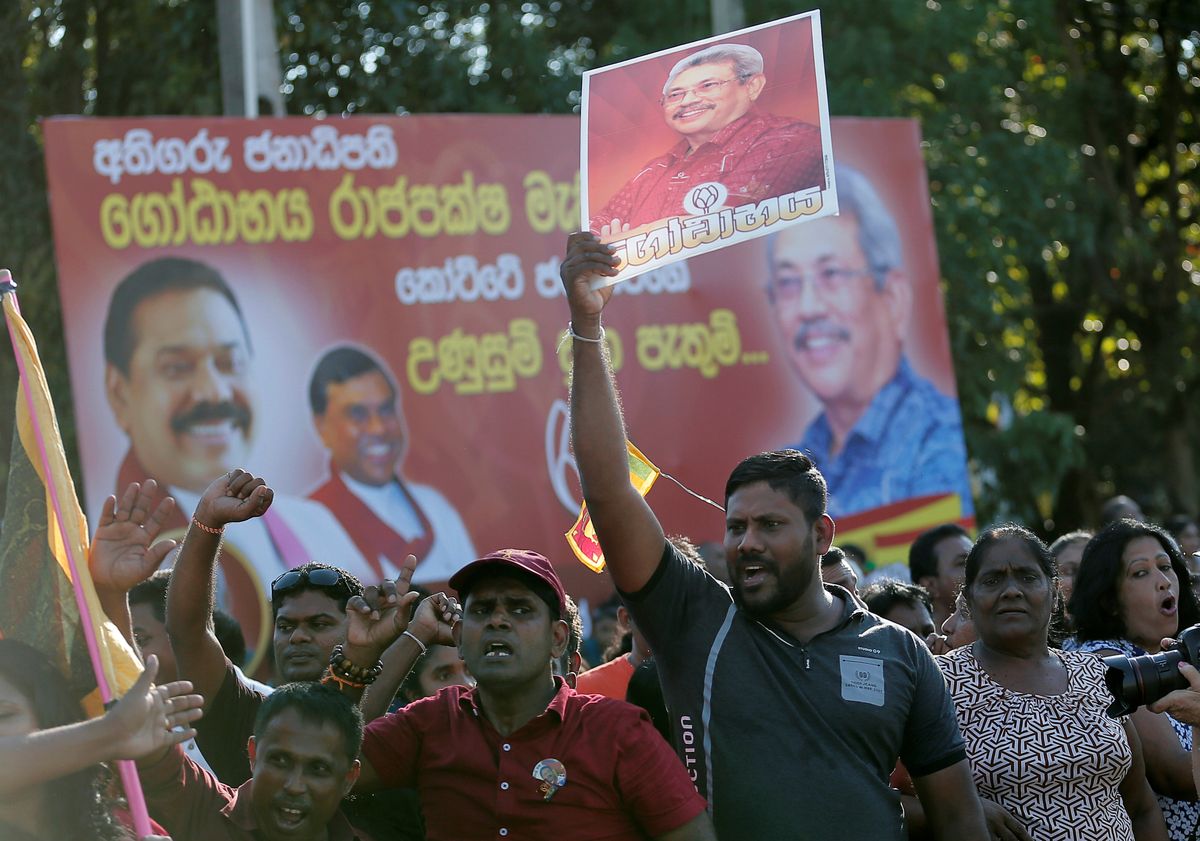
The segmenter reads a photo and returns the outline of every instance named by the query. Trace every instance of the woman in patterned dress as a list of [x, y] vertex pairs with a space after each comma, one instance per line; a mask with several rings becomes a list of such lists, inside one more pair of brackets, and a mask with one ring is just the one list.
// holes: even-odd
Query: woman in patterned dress
[[1131, 724], [1106, 717], [1105, 708], [1112, 699], [1104, 685], [1104, 666], [1091, 655], [1053, 650], [1047, 639], [1057, 591], [1055, 563], [1044, 543], [1023, 527], [1006, 525], [984, 531], [967, 557], [963, 593], [978, 635], [978, 641], [937, 658], [953, 695], [973, 774], [981, 796], [1004, 809], [988, 808], [989, 826], [995, 838], [1070, 841], [1167, 839], [1161, 811], [1145, 778], [1139, 741]]
[[[1157, 526], [1126, 519], [1112, 523], [1091, 539], [1085, 548], [1069, 608], [1075, 621], [1079, 650], [1102, 656], [1121, 654], [1132, 657], [1161, 651], [1161, 639], [1176, 636], [1178, 631], [1200, 621], [1200, 615], [1185, 562], [1175, 540]], [[1173, 841], [1197, 838], [1200, 833], [1200, 806], [1191, 766], [1192, 728], [1164, 714], [1157, 714], [1143, 707], [1130, 716], [1144, 748], [1147, 776], [1157, 795]]]

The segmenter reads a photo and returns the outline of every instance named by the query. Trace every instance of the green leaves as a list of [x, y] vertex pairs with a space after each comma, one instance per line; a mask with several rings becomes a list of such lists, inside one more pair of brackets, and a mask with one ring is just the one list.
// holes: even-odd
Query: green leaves
[[[1200, 223], [1197, 169], [1200, 164], [1200, 39], [1182, 4], [1159, 0], [1107, 3], [1095, 0], [821, 3], [831, 110], [838, 115], [917, 117], [922, 121], [947, 308], [970, 450], [983, 483], [979, 518], [1014, 517], [1047, 530], [1071, 528], [1093, 518], [1098, 499], [1118, 490], [1135, 496], [1156, 515], [1197, 508], [1195, 424], [1190, 421], [1200, 335]], [[581, 71], [710, 35], [709, 0], [274, 0], [286, 104], [290, 114], [469, 112], [570, 112], [578, 109]], [[36, 118], [59, 113], [123, 115], [220, 113], [215, 0], [152, 0], [130, 4], [90, 0], [24, 0], [0, 5], [0, 82], [6, 92], [0, 124], [0, 242], [22, 288], [56, 394], [68, 392]], [[749, 24], [797, 13], [793, 0], [744, 0]], [[4, 383], [14, 382], [10, 363], [0, 354]], [[1001, 430], [997, 394], [1012, 417]], [[68, 442], [74, 440], [69, 411], [61, 409]], [[0, 414], [0, 441], [8, 438], [6, 412]]]

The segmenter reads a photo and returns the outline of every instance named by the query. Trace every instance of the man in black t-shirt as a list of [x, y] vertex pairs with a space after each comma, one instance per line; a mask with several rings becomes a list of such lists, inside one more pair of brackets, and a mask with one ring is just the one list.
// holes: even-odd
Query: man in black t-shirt
[[972, 778], [950, 697], [932, 656], [913, 635], [864, 611], [842, 588], [822, 586], [818, 559], [832, 544], [835, 524], [826, 512], [826, 481], [807, 457], [791, 449], [747, 458], [732, 473], [726, 487], [725, 551], [732, 584], [729, 588], [681, 558], [667, 541], [655, 515], [629, 482], [624, 430], [599, 319], [613, 288], [592, 288], [597, 277], [615, 275], [613, 252], [588, 232], [571, 236], [561, 273], [570, 306], [573, 337], [572, 440], [587, 505], [614, 582], [656, 654], [679, 753], [700, 792], [707, 797], [720, 839], [905, 839], [899, 795], [887, 785], [898, 757], [912, 773], [933, 836], [941, 841], [987, 839], [984, 814]]

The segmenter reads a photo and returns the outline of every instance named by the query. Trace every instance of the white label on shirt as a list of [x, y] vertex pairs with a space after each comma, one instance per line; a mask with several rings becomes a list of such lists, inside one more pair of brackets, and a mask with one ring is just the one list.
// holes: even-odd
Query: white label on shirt
[[885, 701], [885, 685], [883, 661], [879, 659], [853, 656], [840, 655], [841, 681], [841, 692], [843, 700], [865, 703], [877, 706], [883, 706]]

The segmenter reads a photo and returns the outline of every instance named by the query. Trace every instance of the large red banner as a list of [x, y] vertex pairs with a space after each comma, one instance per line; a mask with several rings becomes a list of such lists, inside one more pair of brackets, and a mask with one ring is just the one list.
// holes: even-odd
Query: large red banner
[[[252, 649], [266, 640], [265, 587], [281, 571], [311, 557], [339, 564], [368, 579], [393, 574], [407, 550], [421, 557], [417, 581], [433, 585], [478, 554], [503, 546], [532, 547], [558, 562], [573, 593], [596, 598], [610, 585], [573, 560], [563, 535], [578, 514], [580, 497], [566, 430], [566, 311], [557, 272], [567, 233], [578, 225], [578, 119], [548, 116], [425, 116], [404, 118], [49, 120], [44, 128], [56, 250], [88, 512], [127, 480], [154, 477], [190, 512], [203, 488], [223, 470], [240, 465], [267, 478], [278, 493], [272, 520], [232, 526], [226, 537], [224, 596], [247, 626]], [[855, 167], [874, 188], [869, 199], [893, 219], [906, 306], [884, 298], [883, 273], [870, 282], [862, 255], [801, 254], [805, 245], [768, 236], [620, 283], [606, 321], [631, 437], [656, 465], [702, 495], [720, 500], [727, 472], [743, 455], [805, 441], [826, 415], [844, 417], [831, 377], [872, 383], [860, 365], [859, 343], [893, 335], [903, 354], [883, 366], [907, 371], [953, 406], [955, 393], [917, 125], [911, 121], [833, 120], [837, 165]], [[879, 563], [897, 560], [914, 528], [971, 514], [959, 426], [945, 434], [958, 474], [929, 489], [880, 475], [879, 488], [830, 488], [839, 525]], [[722, 538], [722, 514], [662, 481], [648, 498], [669, 531], [703, 542]], [[844, 216], [795, 226], [805, 231], [848, 218]], [[850, 438], [828, 458], [853, 457]], [[828, 261], [850, 261], [832, 281]]]

